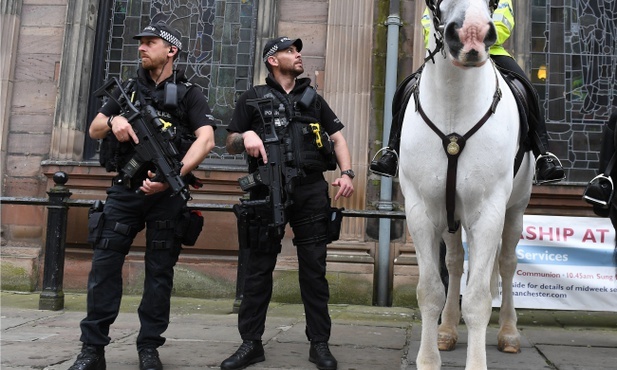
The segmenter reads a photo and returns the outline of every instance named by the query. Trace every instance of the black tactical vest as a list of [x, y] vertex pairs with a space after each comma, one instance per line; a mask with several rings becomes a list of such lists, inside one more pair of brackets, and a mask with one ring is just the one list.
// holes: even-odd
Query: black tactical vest
[[[301, 169], [307, 174], [336, 169], [336, 161], [333, 149], [333, 144], [317, 117], [320, 117], [317, 95], [314, 89], [308, 86], [299, 99], [295, 100], [290, 99], [277, 90], [266, 85], [260, 85], [252, 88], [258, 98], [268, 98], [272, 100], [272, 105], [275, 110], [279, 108], [280, 116], [274, 118], [277, 135], [285, 145], [285, 157], [288, 165]], [[258, 132], [263, 139], [263, 125]], [[249, 156], [249, 160], [255, 159]]]
[[[164, 108], [164, 90], [162, 89], [151, 91], [137, 79], [137, 83], [133, 84], [133, 91], [127, 91], [127, 96], [134, 96], [133, 104], [138, 108], [146, 104], [152, 105], [161, 119], [172, 124], [173, 142], [178, 150], [178, 160], [182, 159], [196, 138], [194, 134], [186, 125], [188, 115], [183, 99], [190, 88], [195, 87], [190, 82], [184, 81], [177, 84], [178, 91], [177, 95], [178, 99], [177, 108], [170, 110]], [[107, 172], [119, 172], [128, 162], [134, 154], [133, 144], [129, 142], [119, 142], [111, 130], [101, 142], [99, 157], [100, 165], [106, 168]], [[130, 80], [123, 83], [125, 89]], [[144, 168], [145, 171], [150, 168]]]

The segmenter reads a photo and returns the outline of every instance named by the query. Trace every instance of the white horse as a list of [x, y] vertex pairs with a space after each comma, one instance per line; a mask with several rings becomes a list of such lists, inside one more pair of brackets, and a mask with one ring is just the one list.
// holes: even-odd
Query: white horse
[[[519, 140], [519, 115], [513, 95], [489, 58], [488, 47], [497, 40], [488, 0], [435, 0], [426, 0], [434, 18], [430, 50], [438, 50], [439, 41], [443, 41], [443, 56], [438, 54], [425, 65], [414, 100], [406, 108], [402, 133], [399, 176], [404, 198], [408, 226], [415, 246], [419, 268], [417, 295], [422, 317], [421, 343], [416, 361], [418, 369], [438, 369], [442, 366], [439, 351], [453, 349], [457, 340], [457, 326], [460, 320], [459, 297], [464, 255], [460, 226], [466, 230], [469, 255], [468, 279], [462, 302], [462, 314], [468, 330], [468, 344], [466, 369], [486, 369], [486, 330], [491, 314], [492, 298], [497, 292], [498, 272], [502, 279], [502, 302], [500, 313], [499, 349], [508, 352], [520, 352], [520, 344], [512, 293], [512, 281], [517, 262], [515, 250], [522, 231], [523, 215], [530, 198], [533, 173], [533, 156], [526, 153], [515, 177], [514, 169]], [[447, 244], [446, 264], [450, 275], [449, 290], [446, 298], [439, 271], [439, 246], [441, 237]], [[440, 312], [443, 324], [437, 328]]]

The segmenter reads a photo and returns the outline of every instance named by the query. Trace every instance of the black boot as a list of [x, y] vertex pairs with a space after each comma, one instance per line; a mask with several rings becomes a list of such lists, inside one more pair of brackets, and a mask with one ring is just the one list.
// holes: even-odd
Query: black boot
[[391, 149], [389, 148], [383, 148], [384, 154], [377, 160], [372, 160], [370, 165], [370, 169], [372, 172], [382, 176], [390, 177], [394, 177], [396, 175], [398, 167], [398, 156], [395, 150]]
[[105, 351], [104, 346], [97, 346], [83, 344], [82, 349], [75, 362], [68, 370], [106, 370], [106, 363], [104, 355]]
[[558, 158], [554, 154], [547, 152], [538, 157], [536, 160], [535, 179], [535, 184], [540, 185], [545, 183], [556, 182], [565, 179], [565, 172]]
[[309, 354], [309, 361], [316, 364], [316, 365], [319, 370], [337, 370], [337, 361], [331, 353], [328, 346], [328, 342], [311, 342]]
[[249, 365], [260, 362], [265, 361], [264, 349], [261, 340], [245, 340], [234, 354], [222, 362], [220, 366], [221, 370], [236, 370], [243, 369]]
[[156, 348], [150, 347], [146, 347], [138, 351], [140, 366], [140, 370], [162, 370], [163, 366], [159, 358], [159, 354]]
[[[404, 115], [406, 108], [417, 85], [422, 68], [421, 68], [406, 78], [398, 87], [393, 98], [392, 107], [393, 116], [391, 123], [391, 129], [388, 141], [388, 146], [378, 151], [369, 166], [370, 171], [378, 175], [389, 177], [395, 177], [398, 169], [398, 154], [400, 147], [400, 142]], [[383, 151], [384, 153], [378, 160], [374, 159]]]
[[583, 198], [589, 203], [593, 205], [598, 205], [607, 208], [611, 200], [613, 194], [614, 188], [613, 183], [611, 177], [608, 177], [602, 174], [597, 176], [589, 182], [584, 192]]

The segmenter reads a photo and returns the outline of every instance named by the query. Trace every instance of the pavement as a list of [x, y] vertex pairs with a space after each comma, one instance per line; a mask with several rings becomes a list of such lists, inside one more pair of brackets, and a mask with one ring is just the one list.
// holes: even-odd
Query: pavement
[[[617, 369], [617, 312], [550, 311], [546, 310], [518, 310], [522, 349], [520, 354], [504, 354], [497, 350], [497, 314], [496, 309], [487, 331], [487, 360], [489, 369], [526, 369], [593, 370]], [[65, 309], [58, 311], [38, 310], [39, 294], [2, 291], [0, 295], [1, 323], [0, 354], [2, 370], [35, 369], [66, 370], [74, 361], [81, 346], [79, 322], [85, 315], [85, 294], [65, 293]], [[338, 370], [366, 370], [415, 369], [415, 359], [419, 347], [421, 324], [418, 311], [412, 308], [341, 305], [330, 305], [333, 323], [330, 347], [339, 364]], [[218, 369], [220, 362], [233, 353], [241, 342], [236, 327], [237, 315], [233, 313], [233, 299], [202, 299], [173, 297], [170, 325], [165, 335], [168, 341], [159, 350], [165, 369]], [[250, 366], [247, 370], [299, 369], [317, 369], [308, 359], [309, 346], [304, 334], [305, 320], [302, 305], [271, 302], [263, 339], [267, 361]], [[140, 296], [124, 296], [121, 312], [110, 333], [112, 341], [106, 349], [107, 368], [111, 370], [135, 370], [139, 368], [135, 345], [140, 323], [136, 313]], [[454, 351], [442, 352], [442, 369], [460, 369], [465, 367], [467, 333], [463, 323], [459, 328], [459, 343]]]

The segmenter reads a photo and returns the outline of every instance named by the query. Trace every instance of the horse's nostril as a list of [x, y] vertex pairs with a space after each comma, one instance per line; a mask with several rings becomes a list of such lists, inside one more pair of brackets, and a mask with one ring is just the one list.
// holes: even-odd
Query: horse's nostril
[[484, 42], [487, 48], [491, 46], [497, 41], [497, 37], [496, 28], [492, 22], [489, 22], [489, 29], [485, 37]]
[[457, 58], [458, 54], [463, 47], [463, 44], [461, 40], [459, 35], [459, 31], [461, 27], [461, 25], [455, 22], [451, 22], [446, 25], [444, 35], [445, 42], [446, 42], [451, 53]]
[[451, 22], [446, 25], [444, 35], [446, 38], [459, 40], [458, 30], [459, 31], [461, 27], [461, 25], [456, 22]]

